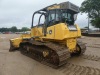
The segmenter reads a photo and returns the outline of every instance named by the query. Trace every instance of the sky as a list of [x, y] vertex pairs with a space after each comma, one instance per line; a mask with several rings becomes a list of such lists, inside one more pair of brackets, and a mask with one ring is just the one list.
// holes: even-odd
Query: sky
[[[26, 27], [30, 28], [31, 26], [32, 16], [34, 12], [47, 6], [57, 3], [60, 4], [58, 3], [69, 1], [67, 0], [0, 0], [0, 28], [3, 27], [9, 27], [7, 28], [14, 26], [16, 26], [18, 28]], [[88, 25], [88, 21], [87, 16], [88, 15], [79, 13], [77, 19], [76, 24], [77, 24], [82, 28]], [[80, 7], [81, 5], [81, 3], [85, 0], [68, 0], [71, 2]]]

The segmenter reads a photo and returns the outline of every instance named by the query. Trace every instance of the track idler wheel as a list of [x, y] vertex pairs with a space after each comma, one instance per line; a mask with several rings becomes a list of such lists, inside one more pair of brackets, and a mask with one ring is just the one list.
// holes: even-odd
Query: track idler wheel
[[77, 55], [77, 56], [81, 55], [86, 51], [86, 47], [85, 43], [84, 43], [80, 41], [77, 42], [75, 53], [74, 51], [71, 55], [74, 56], [72, 55]]
[[79, 56], [81, 53], [81, 49], [79, 45], [76, 45], [76, 49], [75, 52], [72, 53], [71, 56]]

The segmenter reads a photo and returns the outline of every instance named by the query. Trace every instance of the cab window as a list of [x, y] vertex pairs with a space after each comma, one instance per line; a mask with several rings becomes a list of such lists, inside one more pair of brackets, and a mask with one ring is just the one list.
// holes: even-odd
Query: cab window
[[48, 21], [48, 25], [46, 26], [50, 26], [54, 24], [55, 20], [55, 10], [53, 10], [49, 12]]

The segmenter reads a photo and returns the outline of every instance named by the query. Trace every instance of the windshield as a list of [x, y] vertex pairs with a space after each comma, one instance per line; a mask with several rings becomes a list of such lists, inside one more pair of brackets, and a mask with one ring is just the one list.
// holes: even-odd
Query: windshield
[[70, 11], [66, 10], [62, 10], [61, 13], [62, 15], [61, 16], [62, 22], [66, 22], [67, 24], [72, 25], [74, 24], [74, 14]]
[[60, 10], [62, 9], [58, 10], [60, 9], [56, 10], [53, 10], [49, 11], [48, 20], [48, 24], [47, 25], [49, 26], [60, 23], [67, 23], [69, 25], [74, 25], [74, 20], [75, 22], [74, 18], [74, 14], [76, 14], [74, 12], [70, 10], [64, 10], [66, 9], [62, 10], [64, 9]]

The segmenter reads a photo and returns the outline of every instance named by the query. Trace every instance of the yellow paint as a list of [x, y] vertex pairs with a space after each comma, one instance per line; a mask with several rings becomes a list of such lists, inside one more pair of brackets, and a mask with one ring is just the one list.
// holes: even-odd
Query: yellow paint
[[24, 39], [26, 39], [27, 37], [27, 39], [31, 37], [30, 34], [23, 34], [18, 38], [10, 39], [10, 40], [15, 48], [18, 48], [20, 44], [23, 40]]
[[51, 26], [47, 28], [47, 34], [46, 38], [53, 39], [54, 39], [55, 29], [54, 31], [54, 26]]
[[75, 25], [77, 29], [77, 31], [70, 31], [67, 26], [67, 24], [63, 23], [58, 24], [53, 26], [48, 27], [47, 29], [47, 33], [51, 30], [52, 30], [52, 34], [47, 34], [47, 36], [45, 37], [41, 37], [44, 39], [48, 39], [49, 42], [49, 39], [54, 39], [52, 40], [57, 42], [57, 40], [59, 41], [63, 40], [61, 41], [66, 40], [64, 41], [66, 45], [69, 49], [70, 52], [74, 52], [74, 51], [76, 48], [76, 42], [77, 44], [76, 39], [79, 37], [81, 37], [81, 33], [80, 28], [76, 25]]
[[78, 25], [75, 24], [78, 32], [77, 31], [78, 37], [81, 37], [81, 30]]
[[53, 5], [52, 7], [48, 7], [48, 10], [59, 9], [60, 9], [60, 5]]
[[35, 27], [31, 29], [31, 37], [38, 36], [43, 36], [43, 32], [42, 34], [43, 30], [42, 32], [43, 28], [41, 27]]
[[64, 23], [59, 23], [61, 24], [58, 24], [54, 26], [55, 28], [55, 38], [53, 39], [62, 40], [64, 39], [64, 32], [66, 25], [62, 24]]
[[31, 35], [29, 34], [22, 34], [21, 36], [22, 38], [27, 37], [28, 38], [29, 37], [30, 39]]
[[70, 52], [74, 52], [76, 48], [76, 42], [77, 44], [76, 39], [79, 37], [81, 37], [81, 32], [79, 27], [77, 26], [79, 25], [75, 25], [77, 29], [77, 31], [70, 31], [68, 28], [67, 24], [63, 23], [60, 23], [49, 27], [47, 27], [47, 31], [46, 34], [47, 32], [46, 36], [43, 36], [43, 30], [42, 32], [43, 28], [41, 27], [35, 27], [31, 29], [31, 34], [26, 35], [28, 34], [25, 35], [25, 34], [18, 38], [12, 39], [10, 40], [13, 42], [13, 46], [15, 47], [19, 47], [19, 45], [22, 41], [24, 38], [28, 38], [35, 37], [35, 41], [36, 40], [44, 41], [42, 40], [46, 39], [46, 41], [50, 41], [51, 40], [55, 42], [61, 42], [67, 46]]
[[16, 39], [12, 39], [10, 40], [15, 48], [18, 48], [20, 43], [21, 41], [22, 43], [22, 38], [14, 38]]
[[[80, 28], [76, 25], [75, 25], [77, 29], [77, 31], [70, 31], [65, 23], [60, 23], [55, 25], [54, 25], [47, 28], [47, 36], [46, 37], [42, 37], [42, 38], [51, 39], [58, 40], [62, 40], [70, 38], [74, 38], [81, 37], [81, 33]], [[52, 30], [52, 34], [49, 34], [49, 31]]]
[[76, 39], [72, 38], [73, 39], [68, 39], [66, 40], [66, 44], [70, 52], [74, 52], [74, 51], [76, 48]]

